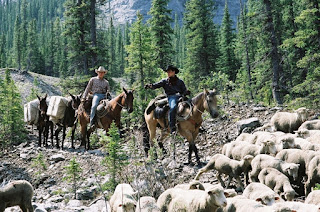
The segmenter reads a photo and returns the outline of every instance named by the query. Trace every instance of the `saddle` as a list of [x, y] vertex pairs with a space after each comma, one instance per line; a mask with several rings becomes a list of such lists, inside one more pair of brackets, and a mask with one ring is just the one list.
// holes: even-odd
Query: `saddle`
[[100, 118], [104, 117], [110, 110], [109, 107], [109, 101], [108, 99], [104, 99], [102, 100], [101, 100], [97, 108], [96, 113], [97, 117]]
[[[150, 103], [148, 109], [147, 107], [146, 113], [149, 114], [153, 111], [154, 111], [154, 118], [159, 119], [163, 118], [166, 119], [169, 117], [167, 115], [169, 108], [167, 96], [162, 94], [158, 96]], [[192, 106], [190, 101], [182, 98], [178, 103], [177, 110], [177, 119], [178, 121], [187, 120], [190, 116], [192, 112]]]

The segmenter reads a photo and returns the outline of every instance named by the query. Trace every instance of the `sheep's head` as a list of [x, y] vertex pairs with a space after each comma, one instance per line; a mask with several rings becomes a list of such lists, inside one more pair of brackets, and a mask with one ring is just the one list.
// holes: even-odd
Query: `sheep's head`
[[289, 190], [289, 191], [284, 192], [280, 195], [283, 197], [288, 201], [292, 201], [294, 199], [295, 195], [299, 195], [293, 190]]
[[308, 118], [308, 111], [305, 107], [301, 107], [303, 108], [300, 108], [295, 111], [298, 115], [298, 116], [302, 122], [306, 121]]
[[220, 207], [225, 207], [227, 204], [226, 196], [228, 196], [228, 193], [224, 191], [224, 189], [219, 185], [218, 185], [211, 188], [207, 191], [206, 190], [207, 194], [211, 197], [207, 200], [210, 201], [207, 203]]
[[274, 141], [272, 140], [266, 140], [262, 142], [263, 146], [266, 148], [265, 152], [270, 154], [272, 155], [276, 155], [277, 151], [277, 149]]
[[189, 184], [189, 190], [197, 189], [198, 190], [205, 190], [204, 186], [199, 181], [195, 180], [193, 182], [192, 180]]
[[254, 157], [251, 155], [246, 155], [246, 157], [245, 155], [243, 159], [245, 164], [249, 164], [250, 165], [252, 160], [253, 160]]
[[290, 163], [289, 163], [285, 169], [286, 173], [288, 173], [288, 175], [293, 177], [294, 180], [296, 180], [298, 176], [298, 171], [300, 164]]
[[280, 197], [270, 193], [270, 194], [264, 196], [256, 199], [256, 201], [261, 203], [261, 204], [269, 206], [273, 204], [277, 201], [280, 200]]

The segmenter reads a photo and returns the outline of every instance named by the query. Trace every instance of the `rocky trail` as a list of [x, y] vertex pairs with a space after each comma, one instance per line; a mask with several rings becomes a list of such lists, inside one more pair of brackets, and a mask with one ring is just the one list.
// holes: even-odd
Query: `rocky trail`
[[[109, 180], [109, 175], [101, 175], [102, 172], [106, 171], [101, 162], [107, 154], [103, 148], [99, 148], [87, 151], [79, 147], [80, 143], [79, 138], [79, 130], [77, 130], [76, 139], [76, 149], [71, 149], [70, 137], [67, 137], [63, 151], [51, 145], [51, 140], [49, 139], [48, 147], [38, 147], [38, 132], [30, 126], [26, 126], [29, 133], [27, 137], [20, 145], [12, 146], [0, 154], [0, 182], [4, 183], [10, 181], [20, 179], [26, 179], [33, 185], [35, 192], [33, 200], [34, 207], [39, 211], [106, 211], [104, 196], [108, 196], [109, 192], [102, 193], [100, 186]], [[176, 161], [172, 161], [172, 156], [168, 154], [161, 156], [154, 162], [150, 162], [144, 155], [143, 138], [143, 134], [140, 129], [134, 128], [124, 136], [123, 145], [124, 149], [129, 156], [129, 166], [122, 173], [119, 180], [121, 182], [130, 182], [135, 190], [139, 190], [140, 196], [153, 196], [157, 198], [164, 190], [180, 183], [187, 183], [194, 178], [199, 168], [196, 164], [189, 165], [185, 165], [188, 153], [188, 144], [184, 142], [182, 138], [176, 138], [176, 150], [177, 152]], [[207, 113], [204, 114], [204, 122], [197, 139], [197, 145], [201, 159], [206, 164], [214, 154], [220, 153], [223, 144], [235, 139], [238, 133], [237, 121], [254, 117], [259, 117], [261, 124], [273, 114], [265, 108], [245, 105], [239, 106], [234, 105], [221, 108], [221, 116], [216, 119], [209, 118]], [[82, 170], [76, 197], [72, 191], [72, 183], [62, 180], [66, 175], [66, 167], [74, 157], [79, 164]], [[202, 175], [201, 181], [213, 183], [217, 182], [214, 172], [209, 172]], [[168, 153], [172, 153], [172, 149], [170, 144], [170, 137], [164, 145]], [[15, 212], [20, 210], [16, 207], [5, 210]], [[236, 186], [233, 182], [232, 186]]]

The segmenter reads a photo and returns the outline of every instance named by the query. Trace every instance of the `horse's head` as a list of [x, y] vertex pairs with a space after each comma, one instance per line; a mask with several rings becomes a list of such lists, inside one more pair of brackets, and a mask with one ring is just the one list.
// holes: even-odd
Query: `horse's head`
[[69, 93], [69, 95], [70, 95], [72, 99], [71, 101], [71, 105], [73, 110], [77, 110], [81, 102], [81, 95], [82, 94], [78, 95], [75, 96]]
[[47, 95], [46, 93], [44, 97], [39, 97], [37, 94], [37, 98], [38, 98], [40, 103], [39, 104], [40, 115], [42, 116], [46, 115], [46, 114], [48, 107], [46, 100], [47, 96]]
[[218, 114], [217, 100], [217, 96], [216, 98], [217, 92], [215, 89], [211, 90], [204, 89], [204, 107], [210, 114], [212, 118], [214, 118], [218, 117], [219, 113]]
[[122, 103], [129, 113], [133, 112], [133, 103], [134, 97], [133, 95], [134, 89], [132, 90], [126, 90], [124, 87], [123, 90], [125, 94], [124, 97], [122, 101]]

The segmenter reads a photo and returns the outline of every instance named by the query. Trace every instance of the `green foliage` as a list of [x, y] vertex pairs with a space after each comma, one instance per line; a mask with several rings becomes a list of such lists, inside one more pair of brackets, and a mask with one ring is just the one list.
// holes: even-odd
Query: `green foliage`
[[7, 69], [5, 73], [5, 78], [3, 79], [0, 78], [0, 119], [0, 146], [4, 146], [13, 142], [21, 142], [25, 136], [24, 132], [25, 132], [24, 128], [23, 117], [23, 110], [21, 102], [21, 98], [16, 86], [10, 75], [10, 71]]
[[119, 182], [119, 175], [124, 168], [128, 165], [128, 158], [126, 153], [123, 149], [120, 142], [121, 142], [120, 136], [117, 128], [114, 122], [113, 122], [110, 127], [108, 132], [109, 136], [103, 135], [101, 135], [101, 137], [100, 142], [104, 144], [105, 144], [105, 148], [108, 153], [108, 154], [103, 160], [101, 165], [106, 166], [107, 173], [111, 175], [111, 177], [109, 181], [103, 186], [109, 190], [114, 191], [114, 190], [116, 186]]
[[42, 172], [43, 174], [43, 171], [47, 170], [47, 163], [41, 151], [37, 156], [38, 157], [33, 158], [32, 161], [32, 167], [37, 168], [38, 168], [37, 172], [34, 173], [39, 177]]
[[76, 192], [80, 183], [81, 178], [82, 180], [81, 173], [82, 175], [82, 170], [79, 163], [76, 160], [74, 156], [70, 161], [68, 165], [64, 167], [66, 171], [66, 176], [62, 179], [72, 183], [72, 189], [74, 193], [74, 198], [76, 198]]
[[31, 88], [31, 92], [29, 96], [27, 97], [27, 101], [31, 101], [37, 98], [38, 97], [36, 96], [40, 94], [40, 90], [38, 89], [39, 83], [36, 77], [33, 82], [33, 87]]

